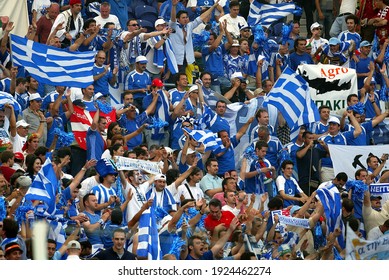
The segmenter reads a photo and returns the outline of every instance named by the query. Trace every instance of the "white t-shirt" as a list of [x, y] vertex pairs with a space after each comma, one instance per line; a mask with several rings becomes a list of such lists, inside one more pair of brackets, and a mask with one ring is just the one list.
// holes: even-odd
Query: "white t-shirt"
[[237, 18], [233, 18], [229, 15], [231, 14], [226, 14], [219, 19], [219, 22], [224, 22], [222, 21], [227, 20], [227, 31], [231, 33], [237, 38], [240, 36], [240, 30], [239, 26], [248, 25], [246, 20], [243, 17], [239, 16], [235, 17]]
[[105, 24], [109, 22], [113, 22], [115, 24], [115, 28], [118, 29], [122, 29], [120, 25], [120, 23], [116, 15], [111, 14], [105, 19], [100, 16], [96, 16], [94, 19], [96, 20], [96, 25], [100, 25], [100, 28], [103, 28]]
[[22, 137], [18, 134], [16, 133], [15, 137], [10, 136], [10, 140], [12, 141], [13, 145], [13, 152], [22, 152], [22, 148], [26, 142], [27, 141], [27, 137]]
[[192, 198], [185, 184], [188, 185], [189, 187], [189, 189], [193, 196], [193, 199], [198, 200], [204, 198], [204, 194], [201, 188], [200, 189], [200, 184], [198, 183], [197, 182], [195, 186], [189, 186], [190, 185], [185, 181], [184, 180], [183, 184], [178, 187], [176, 196], [175, 197], [175, 198], [178, 203], [181, 199], [181, 195], [184, 196], [185, 199], [192, 199]]

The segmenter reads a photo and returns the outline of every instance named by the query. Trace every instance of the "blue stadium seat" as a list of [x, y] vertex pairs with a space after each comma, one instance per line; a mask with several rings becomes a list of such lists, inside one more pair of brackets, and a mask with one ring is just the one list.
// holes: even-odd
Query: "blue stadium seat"
[[149, 21], [153, 23], [157, 20], [158, 16], [158, 12], [157, 9], [151, 6], [144, 5], [142, 6], [137, 6], [135, 9], [135, 15], [136, 19], [144, 19]]
[[141, 27], [147, 28], [148, 32], [151, 32], [155, 30], [154, 25], [154, 21], [153, 23], [147, 20], [139, 19], [138, 18], [138, 23], [139, 23]]

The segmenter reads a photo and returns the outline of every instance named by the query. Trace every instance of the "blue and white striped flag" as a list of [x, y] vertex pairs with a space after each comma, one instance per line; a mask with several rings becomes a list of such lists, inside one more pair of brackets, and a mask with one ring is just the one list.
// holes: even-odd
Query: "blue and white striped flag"
[[295, 11], [296, 7], [294, 3], [290, 3], [272, 4], [273, 5], [267, 4], [262, 4], [256, 1], [251, 1], [250, 8], [248, 18], [248, 26], [252, 27], [258, 24], [268, 28], [274, 22], [287, 16]]
[[48, 157], [41, 169], [35, 177], [25, 196], [25, 200], [39, 200], [44, 202], [48, 207], [46, 211], [49, 215], [54, 215], [56, 211], [56, 193], [58, 186], [58, 180], [56, 176], [55, 172], [50, 159]]
[[93, 73], [92, 73], [94, 62], [95, 52], [72, 52], [38, 43], [15, 35], [11, 35], [12, 60], [14, 65], [20, 66], [24, 66], [33, 78], [44, 84], [54, 85], [61, 85], [71, 87], [85, 88], [93, 83]]
[[89, 13], [93, 13], [97, 15], [95, 16], [100, 16], [101, 12], [100, 14], [100, 9], [101, 3], [97, 2], [91, 2], [93, 3], [89, 3], [88, 8], [87, 8]]
[[263, 105], [264, 107], [269, 104], [275, 106], [282, 114], [291, 130], [297, 130], [299, 126], [312, 123], [318, 121], [320, 118], [317, 107], [311, 99], [308, 83], [299, 75], [294, 72], [290, 67], [286, 67], [274, 85], [272, 89], [265, 98]]
[[143, 212], [140, 218], [139, 223], [138, 240], [137, 257], [144, 258], [150, 260], [160, 260], [162, 257], [161, 249], [160, 248], [159, 237], [156, 220], [156, 216], [155, 211], [153, 206]]
[[22, 112], [22, 109], [20, 105], [16, 99], [10, 94], [6, 92], [0, 91], [0, 110], [2, 110], [4, 109], [4, 105], [7, 103], [13, 106], [15, 112]]
[[344, 225], [342, 219], [342, 209], [341, 196], [338, 189], [334, 184], [330, 184], [323, 187], [319, 187], [316, 193], [318, 194], [315, 196], [319, 199], [323, 206], [326, 219], [327, 235], [331, 232], [334, 232], [337, 228], [341, 230], [343, 234], [338, 237], [338, 243], [343, 249], [345, 245], [344, 240]]
[[195, 140], [200, 143], [204, 144], [205, 148], [205, 151], [210, 151], [208, 150], [215, 151], [216, 149], [220, 149], [224, 148], [220, 138], [217, 138], [217, 134], [209, 130], [191, 130], [187, 128], [182, 128]]

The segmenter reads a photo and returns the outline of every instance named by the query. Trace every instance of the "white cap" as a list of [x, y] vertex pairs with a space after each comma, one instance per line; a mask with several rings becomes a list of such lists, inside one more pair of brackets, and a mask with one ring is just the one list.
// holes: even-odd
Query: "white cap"
[[94, 101], [95, 101], [100, 98], [104, 96], [103, 95], [101, 92], [98, 92], [94, 94]]
[[240, 72], [236, 72], [231, 75], [231, 80], [236, 78], [243, 79], [244, 79], [242, 73]]
[[310, 28], [311, 32], [314, 28], [322, 27], [321, 24], [320, 24], [317, 22], [316, 22], [312, 24]]
[[163, 20], [165, 19], [161, 19], [161, 18], [155, 21], [155, 27], [157, 27], [157, 26], [162, 24], [166, 24], [167, 23]]
[[42, 99], [39, 93], [34, 93], [29, 96], [29, 101], [35, 100], [42, 101]]
[[166, 181], [166, 176], [163, 174], [157, 174], [154, 178], [155, 181], [159, 180], [163, 180]]
[[240, 45], [238, 40], [233, 40], [233, 42], [231, 46], [233, 47], [238, 46], [239, 48]]
[[81, 246], [79, 242], [75, 240], [70, 241], [67, 245], [67, 249], [76, 249], [81, 250]]
[[333, 116], [331, 116], [328, 121], [328, 123], [338, 123], [336, 124], [340, 125], [340, 122], [338, 118]]
[[189, 155], [195, 153], [196, 153], [196, 151], [190, 148], [188, 148], [187, 151], [187, 153], [185, 154]]
[[26, 127], [31, 126], [23, 119], [19, 120], [16, 124], [16, 128], [20, 127], [21, 126], [25, 128]]
[[144, 56], [138, 56], [136, 59], [136, 63], [139, 63], [137, 62], [145, 64], [147, 63], [147, 58]]
[[189, 94], [194, 91], [198, 90], [198, 86], [196, 85], [194, 85], [190, 87], [188, 91]]

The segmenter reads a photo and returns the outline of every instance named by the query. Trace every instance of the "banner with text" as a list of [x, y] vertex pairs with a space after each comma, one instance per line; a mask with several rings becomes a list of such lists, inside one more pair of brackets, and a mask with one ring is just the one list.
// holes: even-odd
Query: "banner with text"
[[160, 169], [158, 164], [159, 163], [142, 160], [134, 159], [123, 157], [116, 157], [117, 161], [116, 160], [116, 165], [118, 170], [142, 170], [148, 173], [153, 174], [159, 174], [161, 173], [161, 169]]
[[[335, 175], [340, 172], [344, 172], [348, 175], [350, 179], [354, 179], [355, 171], [361, 168], [367, 169], [367, 165], [366, 160], [371, 155], [375, 155], [380, 159], [384, 153], [389, 153], [389, 145], [363, 146], [357, 146], [335, 145], [328, 145], [333, 165]], [[382, 170], [389, 169], [389, 162], [387, 162]]]
[[358, 94], [356, 71], [353, 69], [335, 65], [321, 64], [316, 65], [312, 64], [303, 64], [298, 67], [297, 72], [299, 74], [308, 82], [312, 99], [316, 104], [318, 108], [322, 105], [330, 106], [332, 114], [342, 115], [343, 111], [347, 106], [346, 100], [348, 95], [353, 93]]

